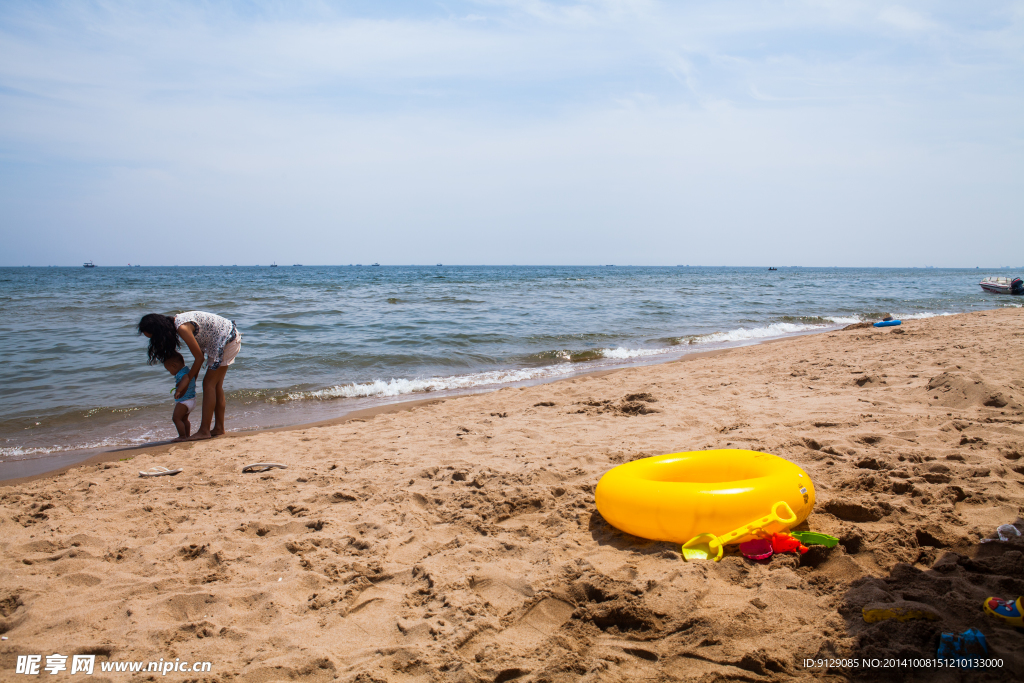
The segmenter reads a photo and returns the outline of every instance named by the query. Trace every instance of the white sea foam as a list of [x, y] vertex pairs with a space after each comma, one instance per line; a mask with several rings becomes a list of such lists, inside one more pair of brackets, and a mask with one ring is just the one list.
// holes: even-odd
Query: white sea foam
[[27, 460], [54, 454], [58, 454], [73, 451], [94, 450], [98, 449], [141, 445], [156, 440], [166, 439], [174, 436], [173, 429], [164, 429], [148, 430], [137, 434], [124, 433], [112, 435], [106, 438], [85, 443], [69, 443], [61, 445], [25, 447], [0, 447], [0, 462], [20, 460]]
[[660, 355], [674, 351], [674, 349], [665, 348], [653, 349], [628, 349], [621, 347], [614, 349], [602, 349], [601, 354], [604, 358], [620, 360]]
[[[370, 382], [338, 385], [319, 390], [288, 393], [286, 400], [307, 400], [312, 399], [327, 400], [341, 398], [385, 398], [420, 393], [457, 390], [514, 383], [532, 380], [562, 377], [577, 373], [588, 364], [574, 363], [560, 363], [544, 367], [502, 370], [451, 376], [410, 379], [377, 380]], [[613, 349], [609, 348], [596, 350], [600, 357], [609, 360], [627, 360], [670, 353], [679, 350], [666, 348], [652, 349], [628, 349], [620, 347]], [[567, 351], [558, 355], [566, 360], [571, 356]]]
[[[763, 327], [745, 328], [739, 328], [725, 332], [720, 332], [684, 338], [679, 340], [691, 344], [723, 343], [751, 341], [765, 339], [818, 330], [824, 330], [844, 325], [856, 324], [864, 320], [858, 316], [822, 316], [822, 320], [829, 321], [825, 323], [773, 323]], [[905, 315], [899, 318], [906, 320], [913, 319], [924, 319], [933, 317], [955, 315], [951, 313], [944, 313], [924, 312]]]
[[913, 319], [924, 319], [933, 317], [948, 316], [955, 315], [952, 313], [939, 313], [925, 312], [921, 313], [909, 314], [901, 316], [894, 316], [898, 319], [904, 320]]
[[763, 327], [747, 328], [739, 328], [725, 332], [719, 332], [688, 338], [689, 343], [696, 344], [738, 342], [757, 340], [783, 336], [807, 331], [824, 329], [833, 326], [828, 324], [782, 323], [773, 323]]
[[52, 453], [58, 447], [50, 448], [34, 448], [9, 447], [5, 448], [0, 448], [0, 461], [12, 460], [25, 458], [27, 456]]
[[[822, 320], [829, 321], [825, 323], [773, 323], [763, 327], [745, 328], [739, 328], [725, 332], [719, 332], [681, 339], [691, 344], [723, 343], [753, 341], [818, 330], [824, 330], [833, 328], [837, 326], [848, 325], [862, 322], [862, 318], [858, 316], [822, 316]], [[896, 317], [904, 320], [917, 319], [923, 319], [940, 316], [948, 316], [954, 314], [948, 313], [921, 312]]]
[[464, 389], [490, 385], [506, 384], [536, 379], [569, 375], [577, 370], [577, 365], [565, 363], [546, 367], [495, 371], [445, 377], [434, 377], [422, 379], [392, 379], [387, 381], [377, 380], [373, 382], [333, 386], [322, 390], [291, 393], [286, 396], [289, 400], [351, 398], [392, 397], [416, 393]]

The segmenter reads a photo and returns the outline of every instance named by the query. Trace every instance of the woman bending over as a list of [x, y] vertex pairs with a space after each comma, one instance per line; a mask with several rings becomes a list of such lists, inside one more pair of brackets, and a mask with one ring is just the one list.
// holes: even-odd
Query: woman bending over
[[183, 397], [191, 380], [197, 377], [205, 360], [208, 368], [203, 379], [202, 416], [199, 429], [189, 440], [207, 439], [224, 433], [226, 400], [223, 389], [224, 376], [240, 350], [241, 336], [233, 321], [217, 315], [200, 311], [189, 311], [173, 317], [159, 314], [148, 314], [142, 317], [138, 325], [138, 332], [149, 338], [148, 361], [150, 365], [164, 362], [184, 341], [195, 359], [189, 371], [178, 383], [175, 398]]

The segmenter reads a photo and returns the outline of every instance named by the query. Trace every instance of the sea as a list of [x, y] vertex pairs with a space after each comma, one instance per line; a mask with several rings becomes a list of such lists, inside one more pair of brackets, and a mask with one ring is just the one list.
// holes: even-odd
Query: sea
[[0, 270], [0, 463], [39, 459], [161, 442], [176, 436], [171, 420], [173, 379], [161, 366], [146, 365], [146, 339], [135, 331], [143, 314], [204, 310], [233, 319], [243, 334], [242, 350], [226, 377], [228, 431], [257, 430], [326, 420], [380, 404], [551, 381], [593, 371], [668, 361], [690, 353], [823, 332], [890, 315], [906, 320], [1021, 305], [1016, 297], [987, 294], [977, 285], [984, 274], [1017, 275], [1014, 271], [965, 269], [780, 268], [580, 266], [292, 266], [148, 267], [26, 267]]

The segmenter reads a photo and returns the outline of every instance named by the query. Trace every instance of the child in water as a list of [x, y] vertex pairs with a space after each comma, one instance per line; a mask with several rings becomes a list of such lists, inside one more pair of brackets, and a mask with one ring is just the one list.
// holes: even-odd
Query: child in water
[[[172, 414], [172, 418], [178, 434], [176, 441], [187, 440], [191, 433], [191, 426], [188, 417], [194, 407], [196, 397], [195, 378], [192, 378], [184, 395], [175, 399], [175, 406]], [[176, 392], [178, 383], [189, 371], [181, 354], [173, 350], [163, 363], [166, 370], [175, 376], [175, 387], [171, 391], [172, 395]]]

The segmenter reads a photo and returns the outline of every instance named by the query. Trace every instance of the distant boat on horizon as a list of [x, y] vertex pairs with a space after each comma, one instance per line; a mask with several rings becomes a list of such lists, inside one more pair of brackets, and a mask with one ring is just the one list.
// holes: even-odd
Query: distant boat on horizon
[[441, 263], [437, 263], [436, 266], [441, 267], [442, 265]]
[[380, 264], [378, 263], [374, 263], [373, 262], [372, 267], [380, 267]]
[[293, 267], [302, 267], [302, 264], [293, 264]]
[[273, 263], [268, 267], [278, 267], [275, 261], [274, 263]]
[[96, 267], [95, 265], [92, 261], [88, 261], [88, 262], [83, 263], [83, 267], [88, 268], [92, 268]]

